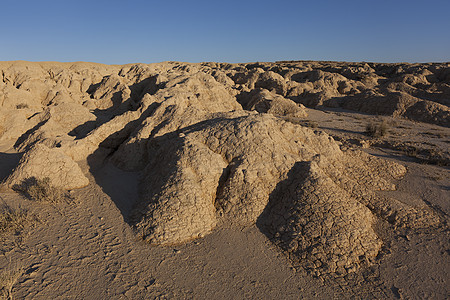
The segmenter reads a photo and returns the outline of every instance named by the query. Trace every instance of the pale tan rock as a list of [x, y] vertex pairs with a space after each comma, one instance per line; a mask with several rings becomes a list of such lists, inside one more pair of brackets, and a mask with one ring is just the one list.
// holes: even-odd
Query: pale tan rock
[[[164, 244], [193, 239], [199, 233], [192, 234], [185, 229], [191, 221], [197, 229], [197, 221], [188, 216], [196, 215], [196, 209], [208, 207], [212, 216], [208, 223], [202, 217], [202, 224], [207, 224], [201, 234], [206, 234], [218, 220], [224, 224], [249, 225], [256, 222], [272, 233], [274, 239], [298, 259], [304, 255], [306, 250], [317, 249], [320, 263], [319, 267], [308, 267], [324, 274], [336, 272], [338, 266], [324, 267], [334, 259], [343, 259], [339, 274], [344, 275], [355, 270], [376, 256], [381, 246], [381, 241], [372, 229], [375, 217], [371, 210], [373, 206], [383, 204], [386, 200], [377, 198], [372, 191], [395, 189], [391, 180], [404, 176], [406, 169], [394, 163], [388, 163], [359, 152], [342, 153], [337, 145], [327, 134], [316, 134], [312, 130], [277, 119], [269, 115], [242, 115], [237, 117], [230, 114], [191, 127], [178, 134], [167, 134], [149, 145], [149, 163], [141, 184], [141, 190], [143, 202], [135, 212], [136, 227], [150, 243]], [[302, 225], [309, 224], [305, 232], [286, 220], [304, 218], [307, 214], [313, 218]], [[190, 185], [184, 194], [175, 193], [173, 178], [177, 178], [177, 186]], [[281, 207], [285, 212], [274, 211], [269, 213], [276, 203], [290, 202]], [[212, 179], [205, 188], [198, 179], [199, 176]], [[197, 170], [198, 165], [208, 166], [206, 170], [186, 172], [186, 168]], [[325, 228], [329, 228], [328, 239], [320, 239]], [[172, 195], [177, 204], [169, 205], [168, 195]], [[294, 166], [299, 165], [309, 166], [303, 171]], [[311, 212], [306, 212], [299, 208], [303, 206]], [[180, 167], [190, 161], [189, 167]], [[194, 202], [190, 194], [197, 195]], [[170, 228], [170, 232], [163, 230], [166, 226]], [[280, 187], [289, 182], [286, 189]], [[286, 236], [296, 237], [285, 240]], [[334, 249], [344, 249], [337, 253]], [[209, 215], [201, 211], [202, 216]], [[177, 216], [171, 218], [159, 216]]]
[[284, 78], [280, 75], [272, 71], [268, 71], [259, 75], [258, 79], [255, 83], [255, 88], [262, 88], [271, 91], [273, 91], [280, 95], [286, 95], [287, 89], [287, 84]]
[[45, 144], [49, 147], [52, 148], [57, 146], [60, 147], [62, 142], [74, 140], [74, 136], [83, 135], [90, 131], [93, 128], [96, 118], [88, 109], [78, 104], [68, 102], [55, 105], [48, 106], [43, 112], [36, 114], [27, 121], [29, 126], [34, 125], [32, 132], [26, 133], [21, 136], [16, 143], [16, 148], [20, 151], [25, 151], [37, 143]]
[[128, 134], [132, 131], [133, 127], [127, 127], [127, 125], [139, 119], [141, 112], [139, 111], [129, 111], [121, 115], [117, 116], [108, 122], [101, 125], [90, 132], [85, 138], [76, 140], [68, 141], [62, 144], [61, 147], [66, 154], [76, 161], [87, 159], [89, 155], [93, 154], [99, 147], [112, 148], [123, 142], [126, 138]]
[[448, 106], [438, 103], [426, 100], [422, 100], [408, 107], [402, 116], [412, 120], [416, 120], [416, 121], [436, 124], [442, 126], [450, 127], [450, 109]]
[[374, 114], [390, 115], [396, 117], [402, 116], [414, 120], [431, 123], [447, 127], [450, 126], [450, 110], [448, 106], [438, 103], [426, 100], [422, 100], [404, 92], [392, 92], [386, 95], [374, 95], [370, 93], [350, 97], [344, 100], [342, 106], [346, 108], [363, 112]]
[[341, 151], [339, 144], [321, 130], [307, 128], [284, 120], [307, 117], [303, 105], [341, 107], [376, 114], [385, 114], [448, 126], [448, 68], [444, 65], [375, 64], [371, 63], [293, 62], [238, 64], [213, 63], [193, 64], [174, 62], [112, 66], [84, 63], [46, 63], [2, 62], [0, 88], [0, 140], [25, 153], [17, 167], [4, 182], [10, 186], [30, 177], [50, 177], [52, 185], [67, 189], [82, 187], [89, 183], [75, 161], [101, 164], [105, 158], [124, 171], [140, 171], [139, 193], [140, 199], [134, 210], [132, 226], [150, 244], [176, 244], [205, 236], [216, 226], [257, 226], [298, 264], [315, 274], [343, 276], [371, 263], [380, 251], [381, 239], [371, 227], [381, 220], [394, 228], [425, 228], [439, 224], [439, 217], [431, 209], [410, 206], [388, 197], [381, 197], [377, 191], [390, 191], [396, 188], [394, 183], [405, 175], [407, 169], [398, 164], [379, 159], [359, 151]]
[[93, 99], [98, 100], [94, 103], [96, 103], [97, 108], [102, 110], [110, 108], [116, 108], [120, 106], [123, 102], [129, 99], [131, 95], [131, 91], [128, 86], [125, 82], [125, 79], [117, 75], [113, 74], [105, 77], [103, 79], [99, 84], [98, 88], [95, 89], [92, 93]]
[[87, 123], [96, 121], [96, 116], [90, 112], [87, 108], [75, 103], [65, 102], [54, 106], [49, 107], [42, 113], [41, 122], [51, 120], [56, 123], [57, 128], [52, 129], [58, 131], [69, 133], [75, 130], [82, 131], [81, 127]]
[[253, 68], [255, 69], [248, 70], [244, 67], [238, 67], [233, 70], [233, 71], [229, 73], [231, 78], [235, 83], [235, 84], [240, 86], [249, 91], [255, 88], [255, 85], [259, 78], [259, 76], [265, 72], [263, 69], [259, 68]]
[[[314, 273], [319, 272], [323, 275], [329, 273], [341, 275], [345, 275], [352, 272], [376, 257], [381, 248], [382, 242], [371, 227], [375, 219], [370, 210], [333, 182], [320, 168], [315, 162], [298, 162], [291, 170], [286, 180], [282, 181], [271, 195], [271, 200], [260, 222], [275, 236], [278, 244], [289, 253], [293, 259]], [[305, 253], [307, 259], [301, 259]]]
[[40, 110], [44, 106], [52, 103], [56, 104], [64, 102], [70, 102], [81, 103], [89, 97], [86, 93], [90, 86], [100, 81], [106, 72], [110, 72], [116, 69], [116, 67], [90, 63], [38, 63], [20, 62], [0, 62], [0, 68], [2, 69], [3, 81], [0, 85], [0, 106], [9, 107], [11, 108], [18, 104], [26, 104], [31, 109]]
[[56, 148], [49, 148], [41, 144], [38, 144], [24, 154], [19, 163], [10, 176], [4, 182], [7, 186], [12, 187], [16, 184], [21, 184], [23, 180], [33, 177], [40, 179], [49, 178], [50, 182], [53, 186], [65, 189], [71, 189], [80, 188], [89, 184], [89, 180], [84, 175], [78, 165], [60, 149]]
[[37, 124], [37, 121], [27, 119], [29, 113], [23, 110], [11, 109], [0, 109], [0, 140], [7, 140], [15, 142], [23, 133], [32, 128]]
[[252, 93], [251, 97], [245, 108], [248, 110], [255, 110], [261, 113], [269, 113], [274, 115], [291, 117], [302, 118], [307, 117], [307, 114], [305, 108], [302, 104], [297, 104], [291, 100], [284, 98], [284, 97], [264, 89], [259, 89]]
[[363, 84], [357, 82], [349, 79], [339, 74], [321, 71], [322, 70], [314, 70], [310, 71], [296, 73], [291, 75], [291, 80], [298, 83], [296, 89], [289, 92], [289, 97], [295, 101], [307, 105], [305, 106], [314, 107], [323, 105], [332, 106], [336, 106], [338, 105], [329, 99], [350, 94], [357, 93], [363, 88]]
[[0, 91], [0, 106], [3, 109], [16, 109], [22, 107], [29, 108], [38, 111], [42, 109], [42, 105], [39, 99], [36, 99], [32, 93], [28, 91], [19, 89], [11, 85], [5, 85]]
[[114, 154], [112, 159], [115, 164], [122, 169], [127, 170], [135, 170], [144, 168], [147, 157], [146, 141], [151, 137], [156, 137], [188, 126], [211, 118], [217, 113], [226, 112], [237, 110], [242, 110], [242, 108], [233, 96], [228, 93], [228, 91], [211, 76], [202, 72], [198, 72], [189, 76], [183, 75], [172, 78], [165, 84], [165, 88], [152, 96], [153, 102], [149, 101], [148, 113], [151, 115], [143, 120], [136, 129], [134, 133], [122, 144]]
[[[223, 170], [227, 165], [221, 156], [207, 148], [197, 141], [186, 138], [173, 143], [163, 150], [168, 152], [156, 154], [147, 169], [146, 181], [142, 185], [142, 191], [145, 201], [149, 201], [149, 206], [145, 206], [135, 214], [140, 220], [136, 227], [145, 240], [153, 244], [173, 244], [187, 241], [207, 234], [217, 224], [215, 209], [216, 184], [219, 180]], [[172, 155], [179, 160], [172, 160], [173, 164], [165, 165], [168, 161], [164, 159], [167, 155]]]

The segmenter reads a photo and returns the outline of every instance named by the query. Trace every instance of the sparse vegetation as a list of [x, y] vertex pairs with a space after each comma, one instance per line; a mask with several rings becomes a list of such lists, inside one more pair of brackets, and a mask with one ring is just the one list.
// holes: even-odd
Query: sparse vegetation
[[398, 120], [393, 118], [391, 118], [388, 123], [391, 127], [396, 127], [400, 124], [398, 124]]
[[13, 233], [17, 235], [29, 224], [33, 223], [33, 219], [27, 210], [21, 209], [15, 209], [11, 207], [5, 203], [0, 205], [0, 235], [8, 233]]
[[413, 129], [411, 127], [402, 125], [397, 125], [397, 128], [400, 129]]
[[318, 123], [314, 121], [306, 120], [302, 118], [294, 117], [290, 117], [290, 116], [288, 117], [283, 117], [284, 120], [291, 123], [308, 127], [313, 128], [318, 128]]
[[441, 166], [450, 166], [449, 152], [445, 152], [438, 148], [430, 148], [432, 149], [423, 148], [412, 145], [402, 145], [392, 148], [393, 149], [398, 150], [404, 153], [406, 156], [417, 159], [420, 162], [424, 164], [429, 164]]
[[0, 299], [10, 300], [14, 299], [12, 295], [12, 290], [14, 285], [23, 274], [24, 272], [24, 268], [20, 266], [14, 265], [16, 266], [12, 266], [10, 262], [9, 266], [0, 272]]
[[29, 108], [28, 104], [24, 103], [19, 103], [21, 104], [17, 104], [16, 107], [18, 109], [24, 109]]
[[303, 118], [288, 116], [280, 116], [282, 119], [288, 122], [299, 125], [303, 125], [303, 124], [305, 120]]
[[307, 126], [313, 128], [318, 128], [318, 123], [314, 121], [307, 121], [306, 127]]
[[66, 197], [66, 193], [62, 189], [52, 186], [48, 177], [41, 179], [33, 177], [25, 179], [20, 185], [14, 185], [13, 189], [21, 193], [31, 200], [42, 202], [48, 202], [55, 203], [60, 202]]
[[2, 137], [5, 131], [5, 129], [1, 124], [0, 126], [0, 137]]
[[439, 149], [434, 148], [427, 151], [426, 150], [427, 161], [428, 163], [435, 164], [439, 166], [449, 166], [450, 164], [450, 162], [448, 156], [448, 152], [446, 156], [444, 153], [444, 152]]
[[369, 122], [366, 126], [366, 128], [365, 133], [369, 136], [379, 138], [377, 137], [382, 137], [386, 135], [388, 131], [388, 125], [386, 121], [384, 121], [377, 123], [373, 122]]

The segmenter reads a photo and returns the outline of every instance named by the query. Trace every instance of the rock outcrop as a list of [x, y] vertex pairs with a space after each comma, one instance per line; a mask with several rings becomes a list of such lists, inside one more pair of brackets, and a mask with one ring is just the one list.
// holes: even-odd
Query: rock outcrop
[[[134, 221], [143, 239], [153, 244], [175, 244], [206, 235], [220, 222], [224, 226], [246, 226], [256, 223], [284, 248], [293, 254], [296, 259], [311, 262], [305, 266], [321, 274], [337, 272], [343, 274], [357, 270], [360, 264], [366, 263], [376, 256], [381, 246], [381, 241], [372, 228], [374, 222], [387, 208], [379, 205], [389, 201], [376, 197], [374, 191], [395, 189], [392, 180], [401, 178], [406, 172], [405, 168], [397, 164], [375, 159], [361, 153], [342, 152], [336, 142], [328, 135], [278, 119], [268, 114], [232, 113], [194, 125], [175, 133], [169, 133], [149, 143], [148, 164], [141, 182], [141, 203], [134, 213]], [[372, 207], [381, 207], [379, 212]]]
[[83, 173], [78, 165], [59, 148], [49, 148], [42, 144], [38, 144], [24, 154], [19, 163], [10, 176], [5, 180], [5, 184], [10, 187], [21, 184], [25, 179], [34, 178], [40, 179], [49, 178], [52, 186], [65, 189], [74, 189], [83, 187], [89, 184], [89, 181]]
[[407, 170], [398, 164], [373, 157], [357, 150], [341, 150], [339, 144], [324, 132], [308, 128], [292, 121], [307, 118], [305, 106], [337, 106], [377, 114], [388, 114], [449, 127], [448, 95], [449, 89], [448, 64], [415, 65], [351, 64], [308, 62], [292, 62], [241, 64], [225, 64], [217, 63], [189, 64], [173, 62], [148, 65], [109, 66], [83, 63], [65, 64], [47, 63], [3, 62], [0, 86], [0, 142], [9, 144], [24, 154], [18, 165], [4, 183], [10, 187], [30, 177], [49, 178], [52, 185], [67, 189], [80, 188], [90, 183], [77, 163], [108, 160], [122, 170], [140, 172], [139, 201], [129, 218], [131, 225], [144, 240], [152, 244], [164, 245], [181, 243], [204, 236], [217, 226], [257, 226], [296, 262], [317, 275], [345, 275], [371, 263], [380, 251], [382, 242], [372, 226], [381, 219], [397, 227], [419, 228], [433, 225], [440, 221], [431, 211], [409, 206], [396, 200], [379, 196], [376, 191], [395, 190], [395, 181], [403, 177]]
[[249, 94], [248, 98], [249, 98], [245, 104], [245, 109], [250, 110], [255, 110], [260, 113], [268, 113], [272, 114], [276, 116], [282, 116], [299, 118], [303, 118], [308, 117], [304, 106], [300, 104], [300, 106], [291, 100], [287, 99], [282, 96], [264, 89], [255, 89]]

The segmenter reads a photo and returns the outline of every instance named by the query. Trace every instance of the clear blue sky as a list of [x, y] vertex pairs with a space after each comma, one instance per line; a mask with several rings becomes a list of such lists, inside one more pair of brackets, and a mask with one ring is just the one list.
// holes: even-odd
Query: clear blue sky
[[0, 0], [1, 35], [0, 40], [0, 60], [61, 61], [87, 61], [111, 64], [119, 64], [139, 62], [147, 63], [171, 60], [176, 61], [199, 62], [206, 61], [243, 62], [287, 60], [329, 60], [346, 61], [411, 62], [450, 61], [450, 0], [426, 0], [422, 1], [390, 0], [329, 0], [296, 1], [292, 0], [256, 1], [213, 1], [177, 0], [155, 1], [127, 0], [120, 1], [89, 0], [31, 0]]

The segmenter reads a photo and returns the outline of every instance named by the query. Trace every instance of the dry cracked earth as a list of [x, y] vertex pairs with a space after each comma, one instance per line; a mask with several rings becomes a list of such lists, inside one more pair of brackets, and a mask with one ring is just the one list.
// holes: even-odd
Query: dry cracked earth
[[0, 62], [0, 241], [0, 297], [7, 299], [228, 299], [257, 298], [270, 299], [353, 298], [376, 299], [445, 299], [449, 297], [449, 219], [450, 63], [408, 64], [354, 63], [297, 61], [245, 64], [168, 62], [153, 64], [107, 65], [89, 63]]

